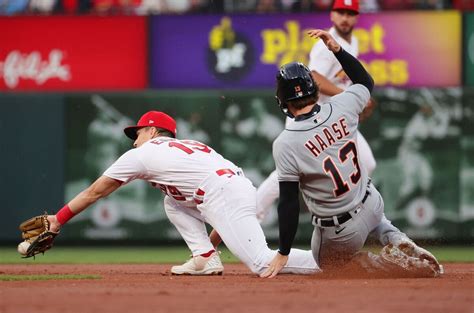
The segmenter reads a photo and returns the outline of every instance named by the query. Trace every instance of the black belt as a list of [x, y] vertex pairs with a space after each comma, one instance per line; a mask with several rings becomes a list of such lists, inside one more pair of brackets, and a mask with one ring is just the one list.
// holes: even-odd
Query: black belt
[[[319, 225], [323, 227], [334, 227], [335, 225], [333, 218], [334, 217], [328, 218], [320, 218], [314, 215], [313, 216], [313, 224], [315, 225]], [[344, 213], [336, 216], [336, 218], [338, 221], [339, 225], [341, 225], [346, 222], [353, 217], [351, 215], [348, 211]]]
[[[332, 227], [336, 226], [334, 222], [333, 217], [328, 217], [322, 218], [314, 215], [312, 216], [313, 222], [313, 224], [318, 225], [320, 225], [323, 227]], [[346, 222], [352, 218], [352, 215], [348, 212], [346, 212], [339, 215], [335, 216], [339, 224], [340, 225], [341, 225]], [[364, 204], [370, 194], [371, 194], [370, 189], [370, 185], [371, 181], [370, 178], [367, 185], [367, 189], [364, 196], [362, 200], [362, 204]], [[318, 223], [319, 220], [319, 224]]]

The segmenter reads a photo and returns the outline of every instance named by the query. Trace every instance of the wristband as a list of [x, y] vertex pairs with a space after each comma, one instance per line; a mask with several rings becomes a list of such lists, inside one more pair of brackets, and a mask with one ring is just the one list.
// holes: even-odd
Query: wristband
[[67, 204], [57, 212], [56, 217], [58, 221], [61, 225], [63, 225], [68, 222], [71, 218], [75, 216], [76, 214], [71, 211], [70, 207]]

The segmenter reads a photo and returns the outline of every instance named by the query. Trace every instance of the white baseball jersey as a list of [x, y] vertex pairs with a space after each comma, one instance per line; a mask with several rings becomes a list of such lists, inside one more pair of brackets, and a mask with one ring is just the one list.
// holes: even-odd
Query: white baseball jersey
[[147, 142], [135, 149], [130, 150], [124, 154], [111, 166], [105, 171], [103, 175], [127, 183], [136, 179], [140, 179], [150, 182], [153, 187], [159, 188], [166, 194], [172, 197], [186, 207], [196, 207], [193, 196], [199, 186], [209, 174], [221, 169], [229, 169], [237, 173], [240, 169], [231, 162], [225, 159], [218, 153], [206, 145], [197, 141], [191, 140], [179, 140], [167, 137], [158, 137]]
[[[322, 40], [319, 40], [313, 47], [310, 53], [308, 68], [317, 72], [328, 79], [329, 81], [333, 83], [338, 87], [344, 90], [352, 84], [351, 80], [347, 76], [343, 70], [342, 67], [332, 52], [327, 48]], [[356, 37], [352, 35], [350, 43], [338, 35], [337, 30], [333, 27], [328, 31], [333, 37], [342, 47], [346, 51], [357, 58], [358, 54], [358, 42]], [[321, 103], [327, 102], [330, 97], [321, 93], [318, 102]]]

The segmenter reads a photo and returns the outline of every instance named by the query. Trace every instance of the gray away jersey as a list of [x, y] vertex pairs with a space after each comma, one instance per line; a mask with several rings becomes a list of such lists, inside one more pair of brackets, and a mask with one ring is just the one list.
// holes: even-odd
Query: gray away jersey
[[302, 194], [309, 209], [318, 216], [333, 216], [349, 211], [361, 202], [365, 194], [368, 180], [367, 171], [358, 161], [357, 140], [358, 115], [370, 99], [370, 94], [367, 88], [359, 83], [348, 88], [342, 93], [332, 97], [329, 101], [321, 106], [321, 110], [313, 116], [304, 120], [290, 120], [285, 129], [273, 143], [273, 155], [275, 160], [279, 181], [299, 181]]

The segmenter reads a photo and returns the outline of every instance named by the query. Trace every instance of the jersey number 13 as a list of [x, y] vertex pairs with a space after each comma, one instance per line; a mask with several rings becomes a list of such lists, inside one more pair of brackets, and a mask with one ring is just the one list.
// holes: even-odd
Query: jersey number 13
[[[354, 167], [354, 171], [350, 174], [350, 180], [354, 186], [360, 181], [361, 175], [356, 146], [355, 142], [349, 140], [344, 146], [339, 149], [338, 155], [340, 163], [345, 163], [351, 154], [351, 159]], [[333, 181], [334, 187], [333, 192], [336, 197], [338, 197], [344, 194], [350, 190], [350, 186], [346, 180], [345, 182], [339, 170], [331, 157], [327, 157], [323, 162], [323, 168], [326, 173], [330, 175]]]

